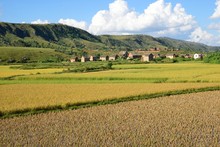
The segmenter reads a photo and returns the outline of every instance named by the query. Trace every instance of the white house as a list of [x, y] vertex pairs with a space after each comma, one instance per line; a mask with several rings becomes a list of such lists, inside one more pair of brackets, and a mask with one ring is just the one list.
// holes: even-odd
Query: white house
[[194, 54], [194, 56], [193, 56], [195, 60], [198, 59], [202, 59], [203, 55], [202, 57], [202, 54], [196, 54], [198, 53]]

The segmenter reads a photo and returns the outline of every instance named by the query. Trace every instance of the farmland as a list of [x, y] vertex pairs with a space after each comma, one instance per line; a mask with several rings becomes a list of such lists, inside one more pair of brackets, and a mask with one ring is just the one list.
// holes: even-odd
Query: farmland
[[96, 101], [107, 101], [113, 99], [120, 99], [128, 97], [142, 96], [157, 93], [165, 93], [171, 91], [176, 91], [190, 89], [194, 89], [217, 86], [220, 86], [220, 70], [219, 65], [206, 64], [198, 62], [188, 62], [190, 63], [166, 64], [131, 64], [113, 65], [112, 70], [93, 72], [78, 73], [72, 72], [69, 73], [63, 72], [67, 68], [74, 68], [74, 65], [66, 67], [58, 68], [34, 69], [25, 69], [17, 68], [21, 65], [5, 66], [0, 66], [0, 94], [1, 92], [0, 111], [4, 114], [26, 110], [24, 111], [35, 109], [44, 109], [48, 107], [58, 106], [61, 107], [66, 107], [66, 105], [72, 105], [80, 103], [88, 103]]
[[0, 146], [48, 146], [52, 145], [57, 146], [220, 146], [220, 103], [219, 99], [220, 93], [218, 90], [213, 92], [204, 92], [200, 93], [174, 96], [164, 97], [156, 99], [145, 100], [122, 103], [75, 110], [49, 113], [24, 117], [18, 117], [10, 119], [4, 119], [0, 121]]
[[20, 110], [28, 108], [35, 108], [42, 107], [55, 106], [59, 105], [64, 106], [67, 104], [71, 104], [83, 102], [88, 102], [104, 100], [140, 95], [165, 92], [170, 91], [206, 87], [217, 86], [220, 84], [206, 83], [202, 84], [194, 83], [181, 83], [183, 84], [175, 83], [159, 83], [161, 84], [153, 83], [131, 83], [121, 84], [115, 83], [117, 84], [22, 84], [4, 85], [0, 85], [0, 92], [2, 98], [0, 102], [0, 110], [3, 112]]
[[[52, 144], [56, 146], [166, 146], [218, 146], [220, 143], [220, 119], [220, 103], [219, 99], [220, 92], [215, 90], [220, 90], [220, 65], [197, 62], [188, 62], [172, 64], [113, 64], [112, 68], [108, 70], [91, 72], [80, 70], [90, 66], [103, 65], [98, 62], [91, 65], [84, 63], [69, 64], [61, 66], [58, 64], [43, 64], [37, 65], [33, 64], [13, 65], [4, 65], [0, 66], [0, 141], [0, 146], [48, 146]], [[74, 72], [77, 67], [81, 72]], [[46, 113], [35, 115], [29, 115], [45, 112]]]
[[[52, 83], [57, 82], [62, 83], [66, 83], [66, 82], [74, 84], [79, 83], [111, 83], [115, 82], [119, 83], [123, 82], [124, 83], [141, 83], [139, 82], [149, 83], [201, 83], [199, 82], [206, 83], [220, 83], [220, 72], [219, 65], [213, 64], [206, 64], [198, 62], [188, 62], [190, 63], [166, 64], [131, 64], [113, 65], [113, 69], [111, 70], [99, 72], [71, 73], [63, 73], [57, 74], [68, 68], [72, 69], [71, 65], [67, 67], [57, 68], [43, 69], [23, 70], [19, 69], [9, 68], [9, 66], [0, 66], [1, 71], [0, 76], [2, 78], [6, 78], [11, 76], [15, 76], [12, 81], [2, 80], [0, 82], [4, 82], [23, 83], [27, 82], [30, 83], [39, 83], [39, 81], [45, 83]], [[16, 75], [24, 75], [20, 76], [16, 77]], [[83, 66], [80, 63], [79, 66]]]

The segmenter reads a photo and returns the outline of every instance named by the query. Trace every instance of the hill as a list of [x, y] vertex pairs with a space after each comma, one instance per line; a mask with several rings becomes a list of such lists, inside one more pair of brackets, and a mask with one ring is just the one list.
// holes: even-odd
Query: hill
[[85, 49], [90, 50], [134, 50], [139, 49], [146, 50], [150, 48], [171, 49], [177, 49], [191, 51], [201, 51], [203, 52], [220, 49], [220, 47], [211, 47], [203, 44], [184, 41], [167, 38], [155, 38], [151, 36], [145, 35], [104, 35], [96, 36], [89, 33], [83, 30], [76, 28], [64, 25], [58, 24], [48, 24], [44, 25], [34, 24], [20, 24], [6, 23], [0, 22], [0, 46], [6, 46], [27, 47], [48, 48], [52, 48], [64, 53], [69, 54], [73, 54], [73, 50], [76, 49], [81, 50]]
[[38, 62], [60, 62], [64, 60], [68, 60], [69, 59], [68, 55], [67, 55], [63, 53], [57, 52], [53, 49], [45, 48], [38, 48], [14, 47], [0, 47], [0, 64], [1, 62], [6, 63], [22, 63], [33, 62], [31, 63]]

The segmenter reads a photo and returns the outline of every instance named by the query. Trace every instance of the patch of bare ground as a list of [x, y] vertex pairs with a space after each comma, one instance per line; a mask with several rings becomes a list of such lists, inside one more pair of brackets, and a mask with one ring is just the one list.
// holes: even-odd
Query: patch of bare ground
[[220, 146], [220, 91], [215, 91], [211, 92], [205, 92], [173, 96], [146, 100], [128, 102], [111, 105], [107, 105], [88, 108], [69, 111], [55, 112], [24, 117], [20, 117], [0, 120], [0, 146]]

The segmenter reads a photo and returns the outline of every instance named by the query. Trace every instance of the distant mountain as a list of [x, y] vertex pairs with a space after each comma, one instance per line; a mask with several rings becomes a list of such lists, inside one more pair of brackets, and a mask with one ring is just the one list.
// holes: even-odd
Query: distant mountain
[[61, 52], [68, 53], [73, 49], [85, 49], [98, 50], [96, 49], [105, 50], [111, 49], [120, 50], [132, 50], [141, 49], [146, 50], [152, 48], [159, 48], [163, 50], [168, 49], [177, 49], [189, 51], [196, 51], [205, 52], [215, 50], [219, 50], [220, 47], [213, 47], [202, 44], [168, 38], [155, 38], [151, 36], [145, 35], [104, 35], [96, 36], [89, 33], [83, 30], [76, 28], [60, 24], [48, 24], [44, 25], [30, 24], [20, 24], [6, 23], [0, 22], [0, 46], [6, 46], [29, 47], [48, 48], [52, 48], [57, 50]]

